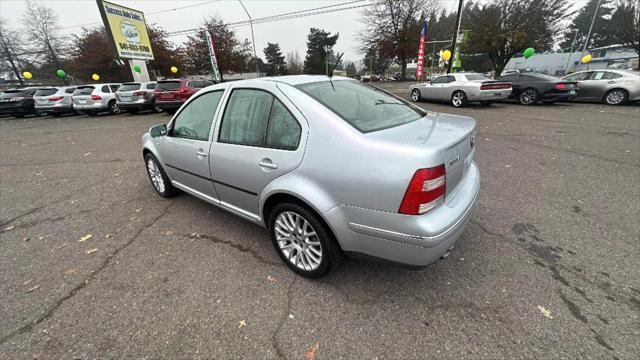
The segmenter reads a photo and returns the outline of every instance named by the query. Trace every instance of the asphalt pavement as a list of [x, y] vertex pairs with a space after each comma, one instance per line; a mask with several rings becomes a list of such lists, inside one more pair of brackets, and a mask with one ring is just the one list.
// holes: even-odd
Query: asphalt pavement
[[[278, 258], [265, 230], [184, 193], [168, 201], [156, 195], [148, 180], [141, 157], [140, 136], [152, 125], [168, 121], [167, 114], [0, 119], [0, 359], [146, 358], [287, 359], [546, 359], [550, 358], [637, 359], [640, 349], [640, 106], [610, 107], [598, 104], [563, 103], [528, 107], [504, 103], [455, 109], [447, 105], [422, 102], [426, 110], [474, 116], [478, 123], [476, 160], [483, 178], [478, 206], [464, 234], [449, 257], [419, 271], [348, 258], [333, 273], [319, 280], [307, 280], [292, 273]], [[408, 98], [406, 82], [380, 85]]]

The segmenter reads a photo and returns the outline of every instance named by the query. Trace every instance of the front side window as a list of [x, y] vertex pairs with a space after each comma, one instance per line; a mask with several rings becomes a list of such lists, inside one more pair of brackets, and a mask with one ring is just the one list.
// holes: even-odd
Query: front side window
[[295, 86], [300, 90], [313, 98], [335, 113], [352, 126], [363, 133], [385, 129], [401, 125], [421, 119], [426, 113], [418, 108], [411, 105], [401, 99], [376, 88], [356, 81], [320, 81], [322, 82], [307, 83]]
[[435, 79], [430, 83], [434, 84], [438, 84], [447, 83], [448, 81], [447, 76], [442, 76]]
[[171, 136], [196, 140], [207, 141], [209, 137], [211, 126], [217, 106], [223, 94], [223, 91], [214, 91], [199, 96], [189, 103], [177, 116], [173, 123], [171, 131]]
[[235, 89], [232, 93], [225, 110], [220, 130], [219, 140], [222, 142], [244, 145], [257, 146], [262, 146], [264, 141], [270, 111], [273, 100], [273, 96], [265, 91], [250, 89]]
[[565, 77], [564, 80], [571, 81], [579, 81], [587, 79], [590, 73], [586, 72], [582, 72], [580, 73], [575, 73]]

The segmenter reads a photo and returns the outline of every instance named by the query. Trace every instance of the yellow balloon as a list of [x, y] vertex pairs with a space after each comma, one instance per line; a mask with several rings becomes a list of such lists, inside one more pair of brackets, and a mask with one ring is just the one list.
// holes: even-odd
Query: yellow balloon
[[585, 64], [589, 63], [591, 61], [592, 57], [592, 55], [590, 54], [586, 54], [588, 55], [583, 56], [581, 60], [582, 63]]
[[94, 81], [98, 81], [100, 78], [100, 76], [99, 75], [94, 73], [93, 75], [92, 73], [92, 78]]
[[442, 54], [442, 58], [446, 61], [450, 61], [449, 60], [451, 57], [451, 51], [449, 50], [444, 50]]
[[178, 68], [174, 66], [173, 65], [170, 69], [173, 74], [174, 72], [174, 74], [178, 72]]
[[32, 73], [28, 72], [30, 71], [26, 71], [22, 73], [24, 74], [23, 75], [25, 79], [31, 79], [33, 77]]

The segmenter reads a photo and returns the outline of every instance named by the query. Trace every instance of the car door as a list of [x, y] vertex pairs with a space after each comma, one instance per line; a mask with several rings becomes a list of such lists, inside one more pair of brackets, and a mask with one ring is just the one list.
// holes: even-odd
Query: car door
[[217, 128], [216, 138], [211, 149], [211, 166], [215, 188], [220, 197], [221, 205], [241, 215], [254, 220], [260, 220], [258, 197], [267, 184], [298, 166], [302, 160], [307, 129], [306, 121], [289, 100], [281, 94], [274, 82], [267, 82], [259, 88], [246, 88], [239, 85], [230, 91], [220, 124]]
[[451, 100], [452, 95], [453, 91], [457, 89], [454, 85], [455, 85], [456, 80], [455, 76], [447, 75], [445, 81], [436, 91], [436, 100], [447, 101]]
[[586, 71], [584, 72], [580, 72], [564, 77], [563, 80], [568, 81], [574, 81], [578, 83], [578, 88], [575, 99], [584, 100], [589, 99], [589, 93], [591, 92], [590, 88], [594, 85], [589, 80], [593, 73], [592, 71]]
[[440, 76], [433, 80], [429, 83], [425, 84], [424, 88], [420, 90], [423, 99], [432, 100], [439, 100], [439, 93], [443, 85], [447, 83], [447, 76]]
[[175, 186], [184, 190], [194, 192], [199, 195], [215, 200], [219, 199], [212, 182], [208, 156], [211, 145], [211, 132], [213, 120], [223, 94], [224, 90], [215, 90], [200, 95], [188, 103], [173, 119], [168, 128], [167, 136], [158, 138], [157, 148], [165, 169]]

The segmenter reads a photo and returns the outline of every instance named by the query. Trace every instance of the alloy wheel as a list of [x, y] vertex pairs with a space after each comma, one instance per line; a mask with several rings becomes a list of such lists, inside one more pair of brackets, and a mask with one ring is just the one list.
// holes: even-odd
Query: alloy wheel
[[625, 100], [625, 93], [621, 90], [615, 90], [608, 93], [605, 100], [607, 104], [612, 105], [617, 105], [621, 103]]
[[286, 259], [292, 264], [298, 268], [305, 271], [312, 271], [317, 269], [321, 265], [323, 253], [321, 244], [317, 234], [309, 222], [301, 216], [294, 212], [287, 211], [279, 214], [275, 222], [274, 230], [278, 247]]
[[464, 94], [461, 92], [459, 91], [455, 93], [454, 94], [452, 98], [452, 104], [456, 107], [461, 107], [464, 101]]
[[152, 182], [155, 189], [160, 193], [165, 193], [165, 185], [164, 180], [160, 171], [157, 165], [153, 159], [147, 159], [147, 168], [149, 176]]
[[534, 89], [525, 89], [520, 95], [520, 102], [524, 105], [528, 105], [532, 104], [536, 101], [537, 95]]
[[114, 114], [119, 114], [121, 110], [120, 109], [115, 102], [114, 103], [113, 102], [111, 106], [111, 110], [110, 112]]
[[419, 100], [420, 96], [419, 90], [415, 89], [417, 90], [413, 90], [411, 96], [412, 101], [417, 102]]

